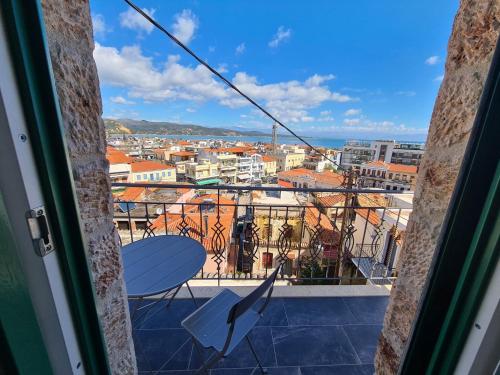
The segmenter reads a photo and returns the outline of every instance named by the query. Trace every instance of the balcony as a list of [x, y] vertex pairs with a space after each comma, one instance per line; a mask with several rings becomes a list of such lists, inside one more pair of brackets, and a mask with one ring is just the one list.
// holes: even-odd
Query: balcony
[[[172, 234], [188, 236], [202, 242], [208, 254], [206, 264], [190, 283], [200, 306], [224, 287], [229, 287], [242, 296], [247, 294], [280, 264], [284, 267], [276, 282], [275, 294], [266, 313], [251, 334], [258, 354], [271, 374], [370, 374], [374, 372], [373, 360], [391, 287], [397, 274], [396, 264], [409, 209], [386, 203], [399, 201], [385, 197], [378, 191], [337, 189], [287, 189], [272, 186], [260, 187], [218, 186], [197, 190], [191, 185], [163, 185], [155, 193], [154, 200], [122, 201], [117, 196], [115, 221], [123, 244], [153, 236]], [[139, 371], [184, 374], [192, 374], [199, 366], [200, 360], [187, 333], [179, 323], [196, 308], [183, 287], [168, 310], [163, 300], [138, 319], [133, 319], [133, 334]], [[211, 374], [254, 374], [256, 364], [244, 341], [232, 354], [218, 364]], [[324, 194], [333, 196], [345, 204], [325, 205]], [[190, 190], [191, 200], [177, 193], [177, 189]], [[145, 302], [129, 301], [130, 309], [136, 309], [136, 303], [156, 302], [149, 299]]]

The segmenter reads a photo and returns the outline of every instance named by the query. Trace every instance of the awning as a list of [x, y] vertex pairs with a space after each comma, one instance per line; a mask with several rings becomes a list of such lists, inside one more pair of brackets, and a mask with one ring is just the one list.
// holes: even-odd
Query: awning
[[237, 178], [241, 180], [245, 180], [250, 178], [250, 174], [240, 174], [242, 175], [238, 175]]
[[221, 180], [216, 178], [212, 178], [214, 179], [209, 179], [197, 181], [196, 182], [197, 185], [201, 185], [216, 184], [220, 184], [221, 182]]
[[350, 259], [363, 275], [365, 277], [375, 284], [382, 285], [387, 285], [392, 284], [390, 280], [387, 276], [388, 272], [387, 268], [384, 264], [374, 261], [374, 259], [369, 257], [354, 257]]

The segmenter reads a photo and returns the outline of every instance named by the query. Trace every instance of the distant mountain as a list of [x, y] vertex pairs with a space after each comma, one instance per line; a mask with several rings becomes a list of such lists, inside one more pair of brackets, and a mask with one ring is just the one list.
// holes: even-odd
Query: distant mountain
[[269, 135], [259, 131], [243, 131], [221, 128], [213, 128], [190, 124], [183, 124], [167, 122], [154, 122], [142, 120], [122, 119], [104, 119], [105, 126], [108, 133], [113, 134], [152, 134], [175, 135], [190, 135], [213, 136], [264, 136]]

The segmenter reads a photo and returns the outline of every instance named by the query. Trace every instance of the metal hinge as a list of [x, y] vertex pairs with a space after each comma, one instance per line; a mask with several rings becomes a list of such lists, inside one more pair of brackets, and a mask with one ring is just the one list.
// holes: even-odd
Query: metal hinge
[[54, 246], [47, 219], [44, 206], [40, 206], [31, 210], [27, 212], [27, 218], [28, 224], [32, 239], [34, 243], [36, 253], [41, 257], [43, 257], [53, 251], [54, 251]]

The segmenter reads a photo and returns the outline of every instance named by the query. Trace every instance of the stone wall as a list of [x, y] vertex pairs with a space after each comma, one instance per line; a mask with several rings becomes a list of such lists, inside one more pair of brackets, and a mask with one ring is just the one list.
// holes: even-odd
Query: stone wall
[[112, 220], [113, 211], [105, 150], [106, 146], [104, 127], [101, 117], [102, 108], [97, 71], [93, 56], [94, 45], [89, 4], [87, 0], [42, 0], [42, 4], [50, 52], [66, 137], [85, 236], [88, 246], [88, 257], [97, 295], [97, 309], [100, 317], [112, 373], [117, 374], [131, 374], [137, 372], [130, 322], [117, 235]]
[[376, 356], [376, 371], [380, 374], [396, 374], [405, 349], [423, 287], [462, 160], [500, 29], [500, 3], [496, 0], [462, 0], [455, 18], [448, 46], [445, 75], [434, 106], [426, 147], [426, 151], [419, 171], [415, 193], [413, 212], [408, 223], [407, 235], [400, 258], [400, 274], [392, 291]]

